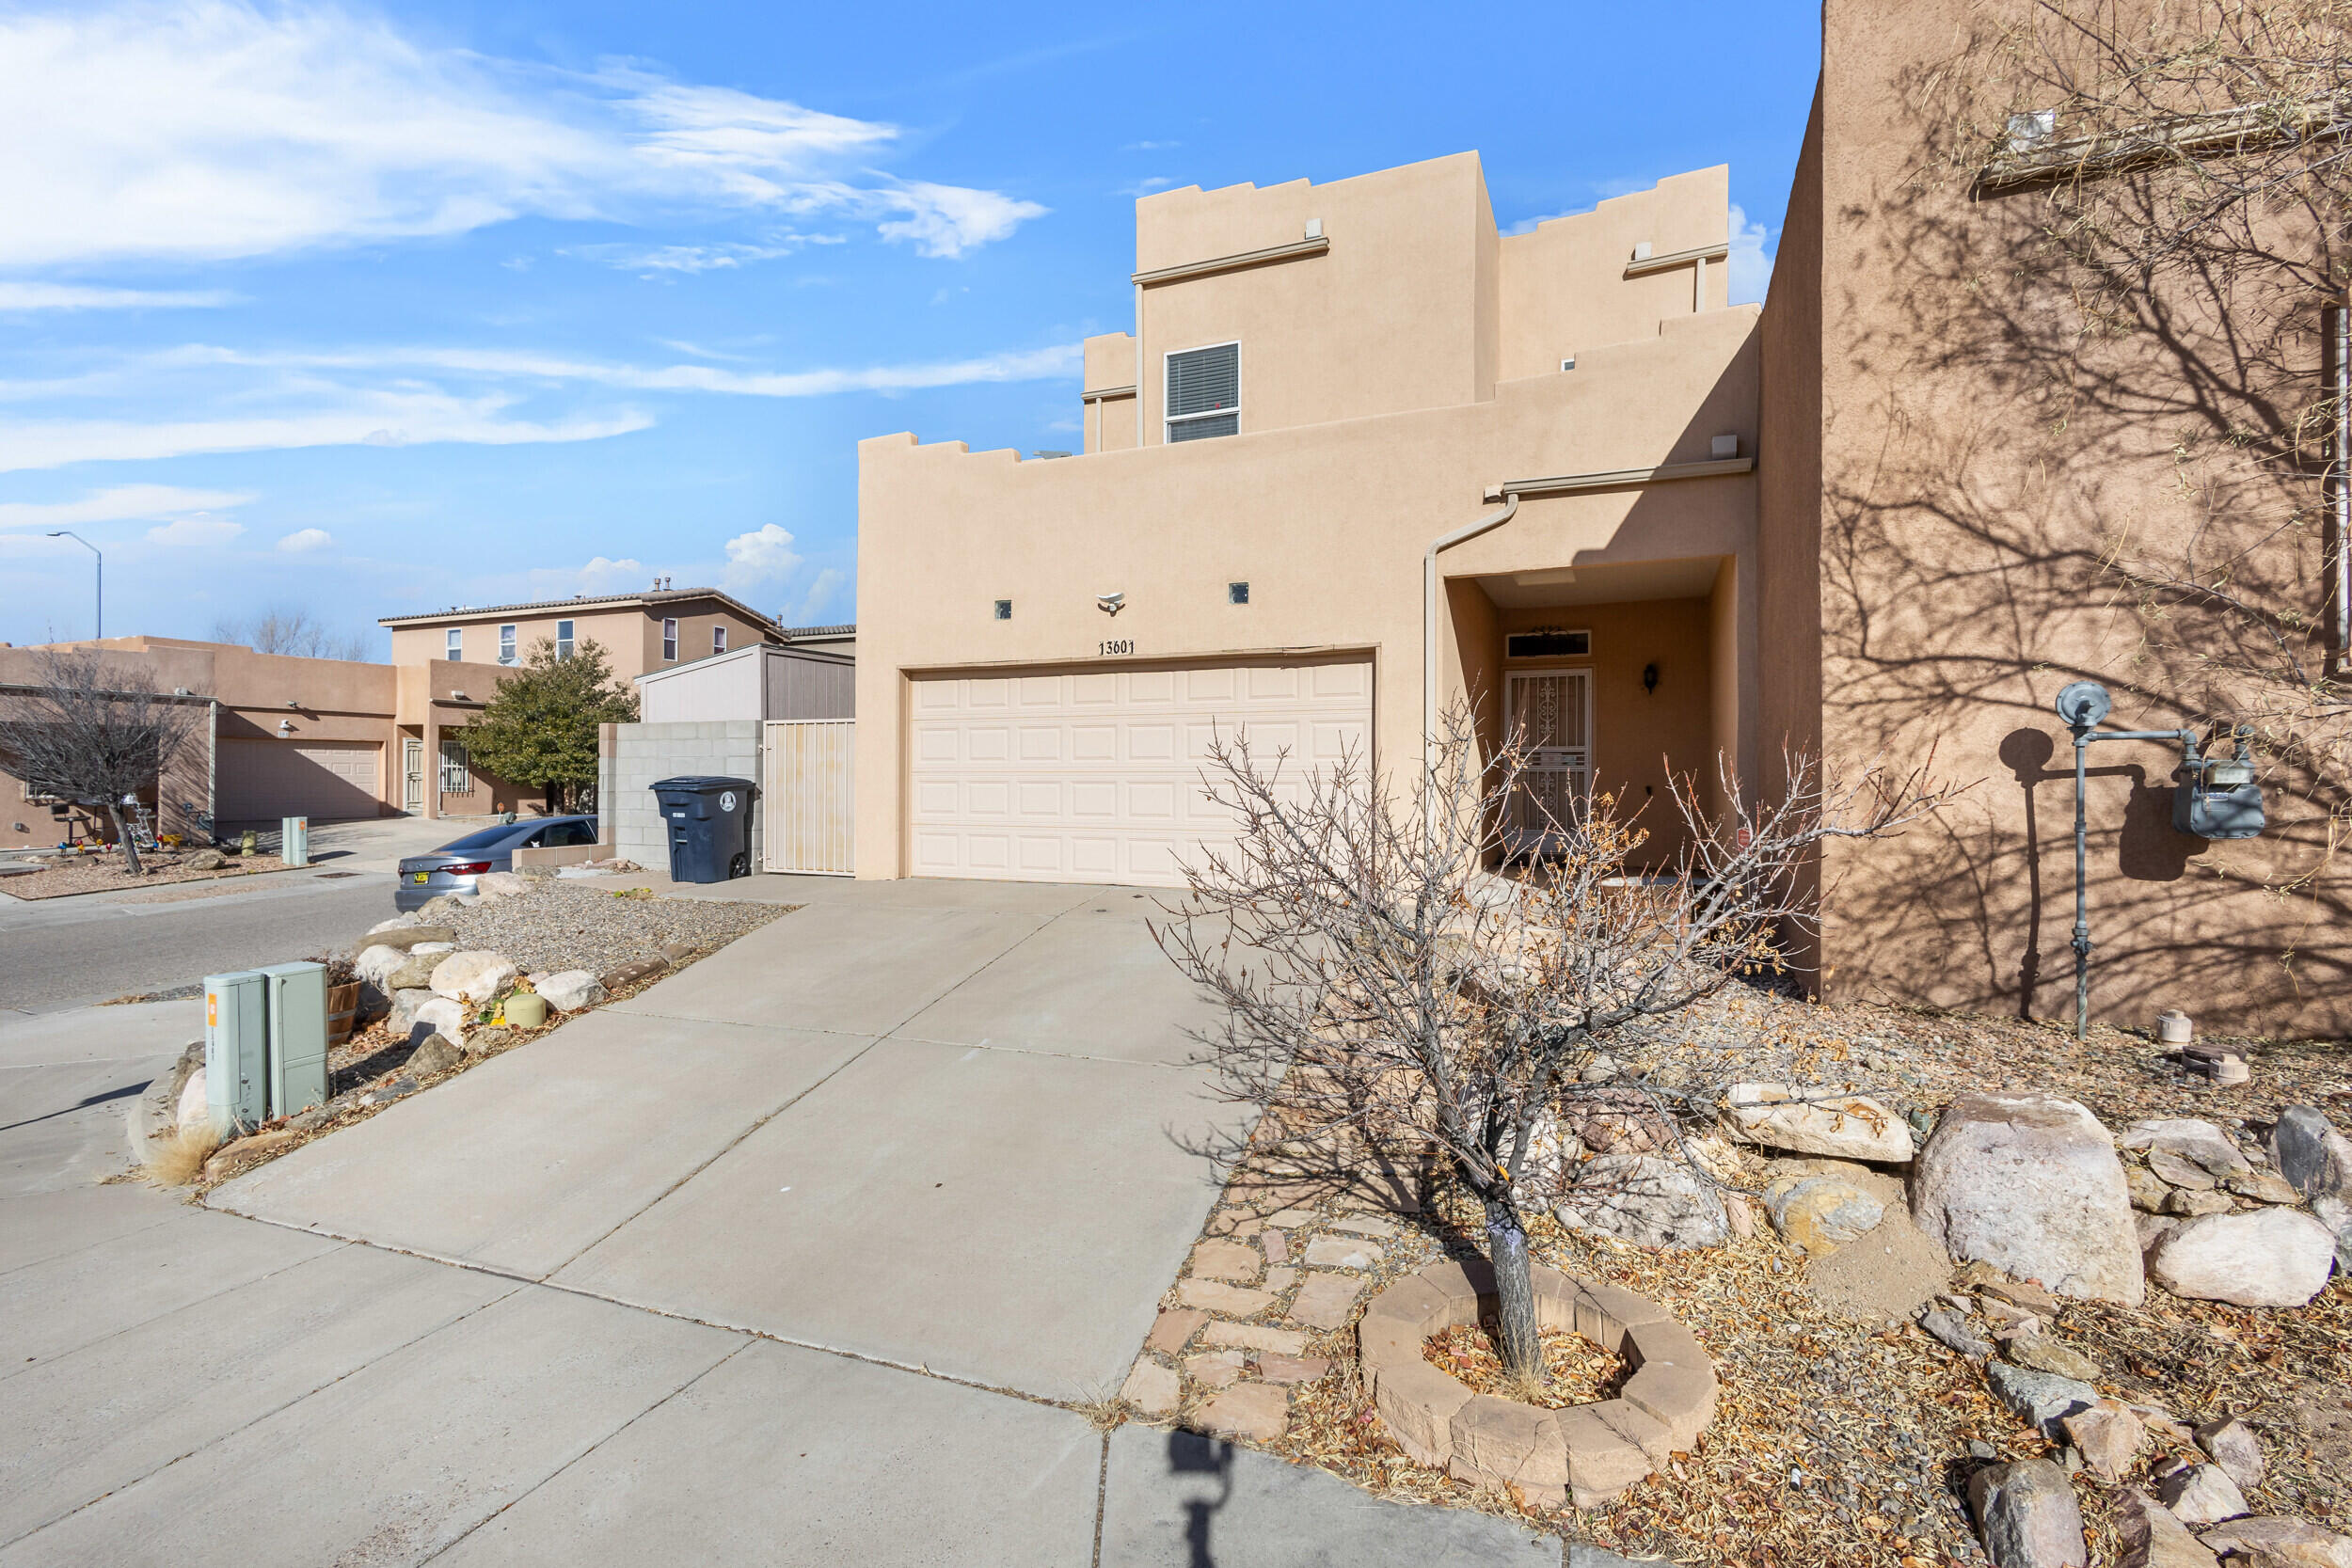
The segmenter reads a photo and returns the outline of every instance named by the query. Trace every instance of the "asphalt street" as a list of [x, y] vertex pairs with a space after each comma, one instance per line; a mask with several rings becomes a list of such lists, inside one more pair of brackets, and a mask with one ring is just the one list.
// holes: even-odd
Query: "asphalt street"
[[313, 958], [393, 915], [393, 873], [380, 870], [333, 878], [322, 871], [271, 877], [260, 885], [214, 892], [217, 884], [183, 884], [143, 892], [137, 897], [164, 901], [111, 902], [90, 896], [41, 901], [0, 901], [0, 1010], [28, 1012], [166, 990], [199, 981], [210, 973]]

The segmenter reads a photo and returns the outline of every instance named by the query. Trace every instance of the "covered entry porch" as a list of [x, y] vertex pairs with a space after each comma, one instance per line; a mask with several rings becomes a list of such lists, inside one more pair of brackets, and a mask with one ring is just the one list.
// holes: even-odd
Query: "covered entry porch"
[[1724, 808], [1719, 757], [1746, 777], [1753, 771], [1743, 752], [1738, 561], [1727, 555], [1650, 562], [1552, 566], [1448, 578], [1442, 601], [1457, 659], [1449, 700], [1469, 699], [1483, 755], [1492, 756], [1514, 733], [1530, 748], [1535, 764], [1502, 825], [1512, 855], [1542, 853], [1549, 826], [1602, 797], [1647, 834], [1633, 860], [1643, 870], [1669, 870], [1688, 846], [1672, 790], [1677, 781], [1694, 782], [1709, 813]]

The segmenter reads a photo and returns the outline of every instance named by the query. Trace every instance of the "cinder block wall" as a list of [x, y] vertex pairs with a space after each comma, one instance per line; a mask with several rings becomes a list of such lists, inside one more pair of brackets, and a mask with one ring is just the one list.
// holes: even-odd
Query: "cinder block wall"
[[[668, 864], [667, 838], [650, 785], [660, 780], [675, 776], [720, 775], [759, 781], [761, 723], [755, 720], [620, 724], [615, 727], [613, 752], [607, 765], [611, 785], [600, 798], [600, 837], [614, 846], [614, 852], [651, 870], [664, 871]], [[752, 866], [755, 872], [761, 863], [764, 808], [755, 792], [751, 824]]]

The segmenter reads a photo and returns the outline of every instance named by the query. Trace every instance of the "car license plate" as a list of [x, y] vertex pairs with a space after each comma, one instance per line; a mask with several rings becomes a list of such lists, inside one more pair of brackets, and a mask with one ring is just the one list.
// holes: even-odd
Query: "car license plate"
[[412, 881], [417, 884], [423, 884], [427, 882], [430, 873], [426, 872], [418, 872], [411, 875]]

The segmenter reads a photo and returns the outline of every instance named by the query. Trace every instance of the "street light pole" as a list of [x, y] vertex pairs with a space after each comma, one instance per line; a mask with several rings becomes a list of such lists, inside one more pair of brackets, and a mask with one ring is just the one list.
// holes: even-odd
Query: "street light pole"
[[71, 531], [51, 531], [47, 536], [71, 538], [91, 549], [96, 560], [95, 641], [103, 641], [103, 552], [96, 546]]

